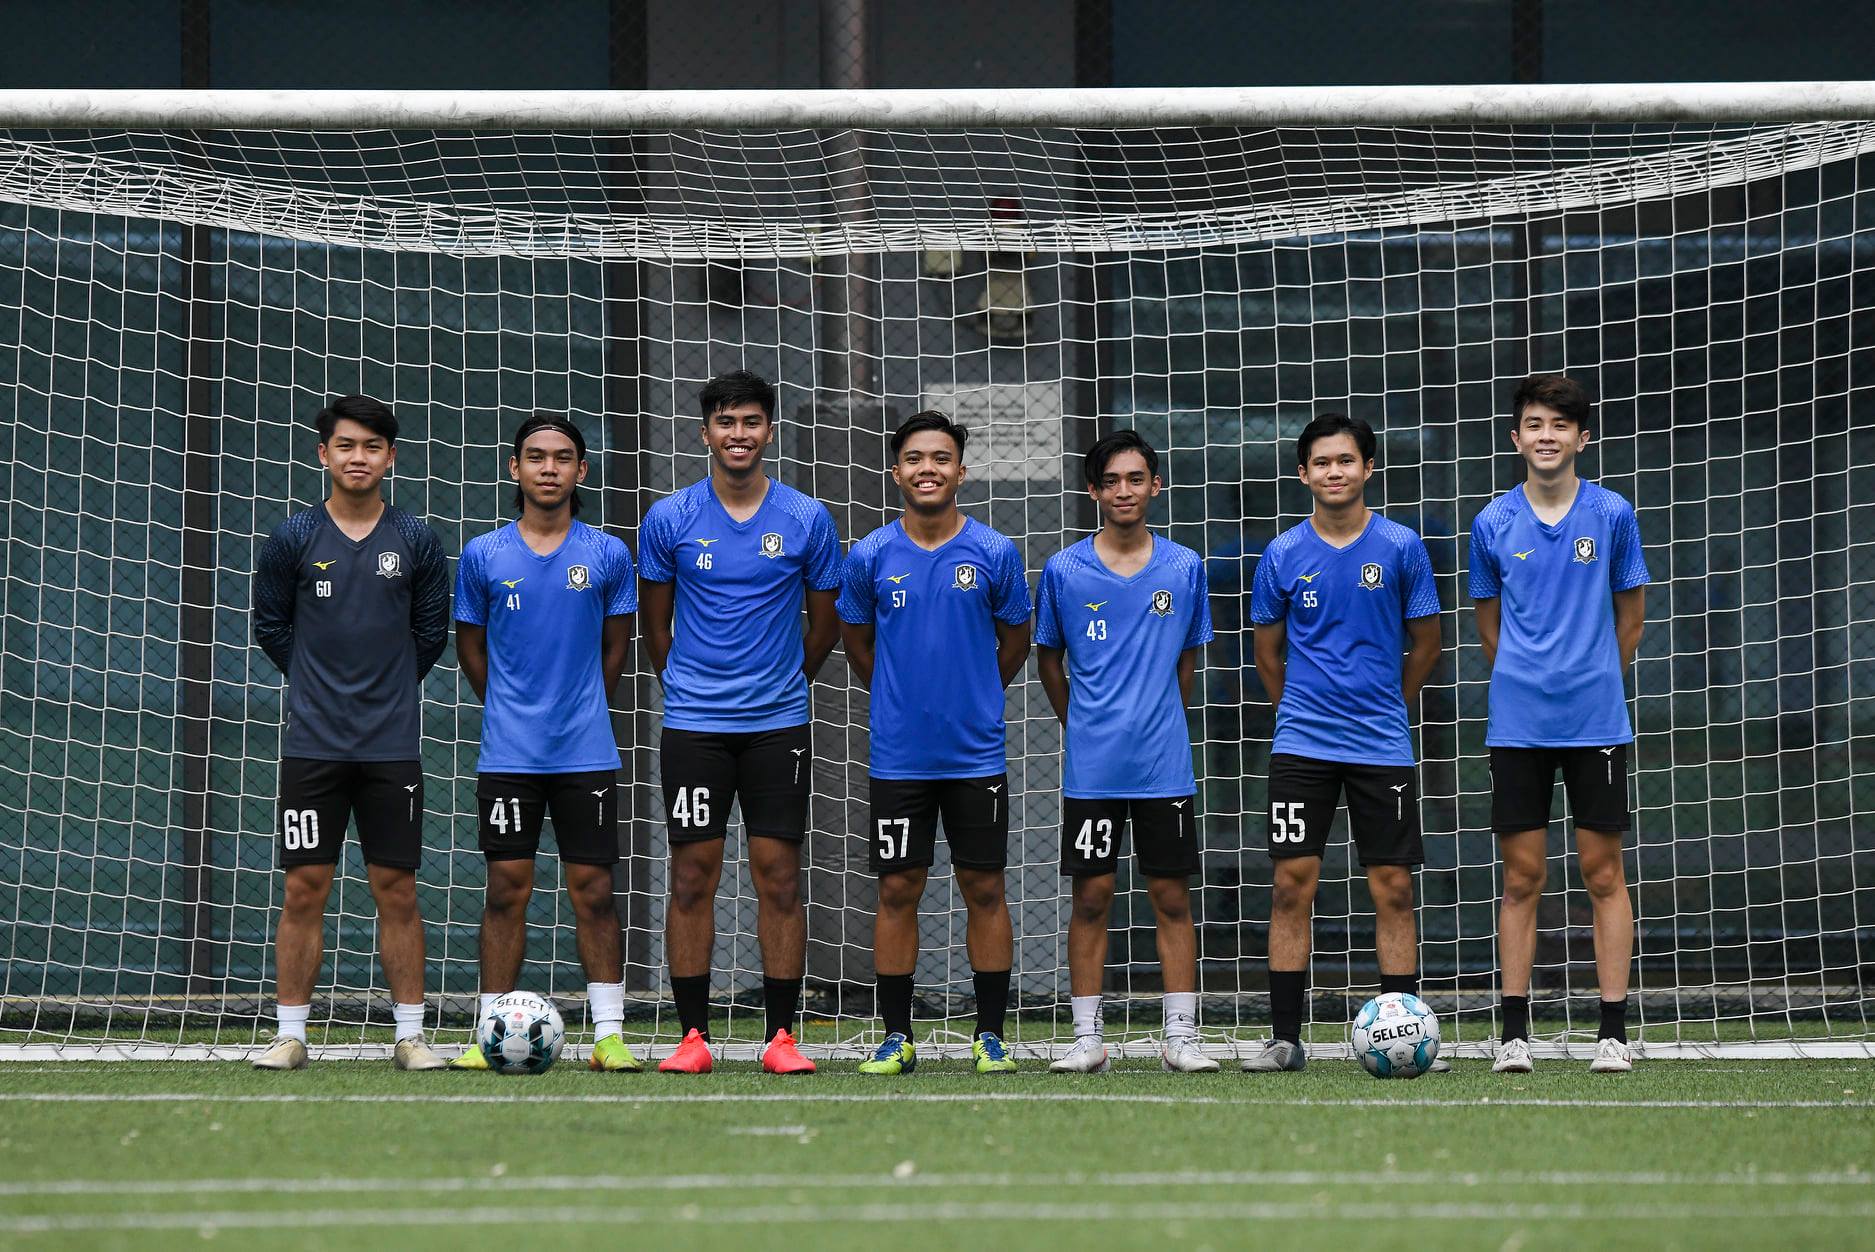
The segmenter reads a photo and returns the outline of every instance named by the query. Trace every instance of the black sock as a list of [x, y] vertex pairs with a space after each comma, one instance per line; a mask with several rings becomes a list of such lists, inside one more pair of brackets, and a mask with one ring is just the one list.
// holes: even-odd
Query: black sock
[[1600, 1001], [1600, 1023], [1598, 1035], [1600, 1039], [1613, 1038], [1627, 1043], [1626, 1021], [1628, 1001], [1625, 997], [1620, 1000], [1613, 1001], [1605, 1000]]
[[687, 1035], [690, 1029], [697, 1029], [706, 1040], [709, 1036], [709, 974], [696, 976], [671, 976], [670, 982], [682, 1032]]
[[1272, 1035], [1276, 1039], [1298, 1044], [1306, 994], [1306, 971], [1280, 971], [1272, 969], [1269, 973], [1271, 1004]]
[[977, 971], [974, 975], [977, 1017], [974, 1034], [992, 1033], [1000, 1037], [1004, 1034], [1010, 985], [1011, 970], [1006, 969], [999, 971]]
[[1418, 992], [1418, 976], [1416, 972], [1407, 974], [1393, 975], [1382, 973], [1380, 980], [1380, 989], [1382, 994], [1399, 993], [1416, 996]]
[[888, 1034], [897, 1033], [909, 1037], [911, 1033], [913, 986], [913, 974], [891, 975], [878, 974], [876, 995], [877, 1011]]
[[765, 1038], [772, 1040], [779, 1031], [786, 1030], [791, 1031], [798, 1008], [803, 982], [802, 978], [778, 979], [764, 977], [763, 984], [765, 1015]]
[[1507, 996], [1502, 997], [1502, 1041], [1523, 1040], [1527, 1041], [1529, 1037], [1529, 996]]

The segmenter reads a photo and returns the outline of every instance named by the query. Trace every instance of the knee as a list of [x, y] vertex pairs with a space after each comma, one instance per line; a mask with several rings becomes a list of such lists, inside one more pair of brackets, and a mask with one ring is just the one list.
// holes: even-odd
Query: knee
[[532, 882], [525, 878], [513, 878], [503, 875], [491, 874], [488, 881], [485, 899], [485, 910], [488, 914], [504, 917], [518, 917], [524, 912], [531, 896]]
[[905, 875], [891, 875], [881, 879], [879, 887], [879, 907], [882, 912], [900, 914], [915, 911], [922, 896], [924, 882], [922, 878]]
[[1584, 864], [1582, 870], [1585, 887], [1592, 898], [1602, 900], [1624, 893], [1626, 889], [1624, 867], [1618, 856]]
[[1305, 913], [1311, 908], [1316, 891], [1316, 879], [1311, 875], [1286, 874], [1279, 869], [1272, 886], [1272, 912], [1279, 914]]
[[1001, 873], [973, 874], [959, 883], [967, 908], [973, 911], [992, 911], [1005, 907], [1005, 885]]
[[1376, 912], [1395, 916], [1412, 913], [1414, 904], [1414, 893], [1411, 877], [1404, 874], [1396, 878], [1390, 875], [1377, 881], [1370, 882]]
[[1155, 883], [1148, 889], [1153, 906], [1159, 919], [1166, 922], [1181, 923], [1190, 920], [1190, 891], [1183, 883]]
[[714, 877], [702, 867], [690, 864], [681, 864], [673, 867], [671, 894], [672, 906], [679, 912], [692, 912], [713, 906], [715, 887]]
[[385, 921], [406, 923], [416, 919], [418, 915], [414, 875], [401, 875], [374, 884], [374, 894], [380, 919]]
[[801, 899], [798, 873], [772, 872], [757, 875], [756, 887], [759, 903], [767, 908], [784, 912], [792, 912], [800, 907]]
[[1546, 885], [1547, 873], [1547, 863], [1540, 861], [1534, 866], [1506, 866], [1505, 873], [1504, 899], [1508, 904], [1527, 905], [1536, 901], [1541, 895]]
[[568, 892], [577, 918], [589, 919], [605, 917], [614, 911], [614, 886], [609, 872], [582, 877], [568, 884]]
[[1098, 886], [1083, 882], [1076, 884], [1072, 902], [1072, 912], [1074, 919], [1085, 924], [1105, 925], [1110, 915], [1114, 894], [1113, 883], [1109, 880], [1103, 880]]
[[322, 877], [316, 878], [289, 874], [286, 881], [283, 905], [285, 912], [297, 918], [323, 914], [330, 887], [330, 880]]

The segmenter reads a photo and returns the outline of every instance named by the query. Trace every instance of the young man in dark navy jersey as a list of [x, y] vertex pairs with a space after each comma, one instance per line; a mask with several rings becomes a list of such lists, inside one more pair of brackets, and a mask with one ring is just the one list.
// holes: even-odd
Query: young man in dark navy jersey
[[287, 721], [282, 743], [277, 839], [287, 887], [276, 938], [278, 1034], [254, 1065], [267, 1071], [303, 1068], [311, 994], [322, 962], [325, 909], [349, 822], [354, 815], [377, 909], [381, 959], [393, 1003], [396, 1066], [410, 1071], [444, 1068], [423, 1037], [425, 949], [414, 884], [422, 848], [423, 778], [420, 762], [420, 684], [446, 647], [449, 609], [448, 558], [428, 525], [381, 499], [380, 484], [394, 464], [398, 423], [389, 408], [364, 396], [346, 396], [320, 411], [318, 453], [332, 484], [328, 499], [277, 526], [261, 550], [254, 579], [255, 639], [287, 678]]
[[1590, 403], [1580, 384], [1562, 375], [1534, 375], [1522, 381], [1512, 400], [1512, 442], [1526, 464], [1527, 480], [1481, 510], [1471, 530], [1470, 587], [1481, 644], [1492, 667], [1486, 741], [1491, 756], [1493, 822], [1506, 868], [1499, 934], [1503, 990], [1503, 1032], [1493, 1067], [1496, 1072], [1530, 1073], [1529, 988], [1535, 945], [1537, 908], [1547, 875], [1547, 837], [1557, 771], [1563, 775], [1584, 884], [1591, 900], [1601, 1010], [1593, 1073], [1628, 1073], [1633, 1061], [1626, 1033], [1627, 987], [1633, 948], [1633, 914], [1623, 867], [1623, 837], [1631, 828], [1628, 748], [1633, 738], [1622, 677], [1631, 666], [1643, 632], [1645, 585], [1649, 582], [1635, 511], [1627, 499], [1577, 475], [1575, 461], [1589, 443]]
[[665, 947], [683, 1042], [658, 1064], [662, 1072], [707, 1073], [713, 1065], [707, 1018], [715, 907], [731, 806], [739, 802], [758, 908], [765, 1008], [763, 1067], [774, 1074], [813, 1073], [792, 1033], [805, 971], [805, 919], [800, 887], [801, 852], [807, 829], [812, 763], [808, 686], [838, 639], [837, 597], [842, 559], [835, 523], [825, 506], [763, 473], [763, 450], [775, 438], [775, 388], [753, 373], [738, 371], [708, 381], [699, 396], [703, 440], [711, 456], [706, 478], [650, 506], [640, 528], [639, 555], [646, 652], [664, 687], [664, 717], [659, 757], [672, 865]]

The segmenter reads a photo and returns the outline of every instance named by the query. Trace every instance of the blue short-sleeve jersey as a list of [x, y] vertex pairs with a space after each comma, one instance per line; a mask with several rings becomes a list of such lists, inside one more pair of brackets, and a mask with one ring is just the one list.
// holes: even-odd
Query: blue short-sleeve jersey
[[1195, 792], [1189, 727], [1176, 673], [1182, 653], [1214, 639], [1202, 559], [1190, 549], [1156, 535], [1147, 565], [1128, 577], [1117, 576], [1100, 559], [1090, 536], [1048, 559], [1039, 583], [1035, 640], [1038, 646], [1065, 651], [1070, 688], [1062, 794], [1074, 799], [1173, 798]]
[[1307, 520], [1276, 537], [1263, 554], [1254, 577], [1251, 611], [1254, 625], [1286, 624], [1287, 656], [1283, 694], [1278, 710], [1273, 752], [1349, 764], [1412, 765], [1415, 759], [1402, 683], [1406, 622], [1441, 611], [1429, 556], [1418, 534], [1374, 513], [1360, 537], [1342, 549], [1329, 545]]
[[756, 513], [745, 523], [733, 520], [721, 503], [708, 477], [656, 503], [647, 511], [640, 529], [640, 574], [646, 581], [675, 583], [671, 649], [662, 676], [666, 727], [701, 732], [757, 732], [803, 725], [809, 721], [809, 693], [804, 671], [802, 616], [806, 590], [829, 591], [839, 588], [842, 559], [835, 525], [826, 507], [793, 488], [771, 481]]
[[459, 564], [455, 602], [455, 620], [486, 628], [488, 668], [478, 772], [540, 774], [614, 770], [620, 765], [601, 670], [604, 619], [636, 612], [637, 597], [632, 558], [625, 542], [575, 520], [561, 546], [545, 557], [532, 551], [514, 523], [469, 541]]
[[897, 520], [860, 539], [848, 555], [838, 609], [843, 622], [875, 626], [874, 670], [871, 685], [870, 773], [886, 779], [962, 779], [999, 775], [1007, 770], [1004, 690], [997, 661], [996, 622], [1015, 626], [1030, 621], [1032, 609], [1021, 553], [1011, 540], [975, 519], [967, 519], [960, 533], [932, 552], [913, 543]]
[[1613, 615], [1613, 595], [1649, 582], [1635, 511], [1625, 498], [1584, 479], [1567, 514], [1553, 526], [1536, 517], [1521, 485], [1493, 501], [1475, 519], [1471, 533], [1469, 587], [1473, 600], [1500, 599], [1499, 641], [1489, 691], [1487, 746], [1522, 747], [1608, 746], [1633, 741]]

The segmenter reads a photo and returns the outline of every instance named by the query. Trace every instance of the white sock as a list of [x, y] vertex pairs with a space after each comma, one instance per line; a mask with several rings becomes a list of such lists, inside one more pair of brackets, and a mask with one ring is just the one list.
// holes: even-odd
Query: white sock
[[307, 1025], [310, 1013], [310, 1004], [298, 1005], [277, 1004], [276, 1012], [279, 1036], [296, 1039], [303, 1044], [307, 1041]]
[[593, 1017], [595, 1042], [603, 1038], [622, 1034], [624, 991], [623, 982], [615, 983], [588, 982], [587, 989], [590, 1011]]
[[1071, 1006], [1076, 1039], [1090, 1038], [1099, 1039], [1103, 1033], [1101, 997], [1097, 994], [1090, 996], [1071, 996]]
[[422, 1035], [425, 1006], [422, 1002], [410, 1004], [393, 1003], [392, 1008], [394, 1023], [394, 1037], [397, 1042]]
[[484, 992], [479, 994], [479, 1002], [478, 1023], [488, 1017], [493, 1003], [498, 998], [500, 993], [488, 993]]
[[1163, 1000], [1164, 1033], [1167, 1039], [1180, 1038], [1196, 1038], [1198, 1034], [1197, 1023], [1197, 993], [1164, 993]]

